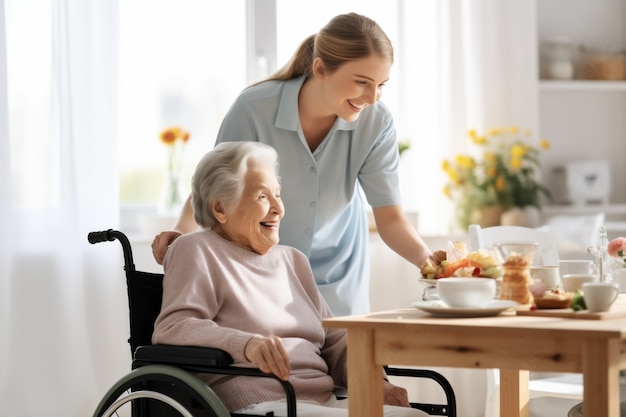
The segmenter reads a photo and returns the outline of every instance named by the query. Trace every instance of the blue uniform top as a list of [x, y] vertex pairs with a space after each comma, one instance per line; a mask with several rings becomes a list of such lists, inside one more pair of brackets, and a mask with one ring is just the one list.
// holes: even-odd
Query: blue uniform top
[[363, 190], [369, 204], [373, 207], [400, 205], [400, 193], [397, 173], [399, 158], [394, 124], [390, 112], [380, 101], [365, 108], [354, 123], [338, 118], [321, 144], [311, 153], [300, 124], [298, 109], [298, 95], [305, 78], [299, 77], [286, 81], [267, 81], [247, 89], [238, 97], [225, 117], [217, 137], [217, 143], [228, 141], [259, 141], [270, 145], [278, 151], [282, 189], [281, 195], [285, 208], [285, 215], [280, 226], [280, 243], [295, 247], [308, 256], [320, 291], [335, 315], [360, 314], [369, 312], [369, 284], [370, 264], [368, 228], [365, 207], [359, 187]]

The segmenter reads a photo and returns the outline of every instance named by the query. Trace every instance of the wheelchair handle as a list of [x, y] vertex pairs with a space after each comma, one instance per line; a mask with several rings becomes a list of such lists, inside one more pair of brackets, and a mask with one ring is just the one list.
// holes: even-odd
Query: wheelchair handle
[[93, 244], [94, 244], [106, 241], [112, 241], [116, 239], [116, 237], [112, 234], [113, 230], [109, 229], [105, 231], [96, 231], [88, 233], [88, 241]]
[[121, 244], [123, 249], [125, 265], [124, 266], [125, 271], [134, 271], [135, 267], [133, 259], [131, 246], [129, 241], [125, 234], [119, 231], [111, 229], [104, 231], [94, 231], [88, 233], [88, 241], [92, 244], [108, 241], [113, 241], [117, 239]]

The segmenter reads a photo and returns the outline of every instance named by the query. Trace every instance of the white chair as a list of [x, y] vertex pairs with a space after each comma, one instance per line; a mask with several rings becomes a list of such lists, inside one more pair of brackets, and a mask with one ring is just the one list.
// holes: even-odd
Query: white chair
[[470, 251], [475, 251], [479, 249], [487, 249], [492, 250], [494, 243], [508, 241], [536, 242], [540, 244], [533, 264], [550, 265], [558, 266], [559, 256], [557, 240], [547, 227], [535, 228], [531, 228], [519, 226], [495, 226], [484, 228], [477, 224], [473, 224], [468, 227], [469, 243], [468, 247]]
[[[529, 386], [531, 400], [530, 409], [530, 417], [565, 417], [571, 407], [582, 399], [582, 386], [580, 377], [576, 374], [532, 373]], [[494, 243], [507, 241], [538, 242], [539, 246], [533, 264], [558, 265], [559, 255], [557, 240], [554, 234], [547, 227], [535, 228], [516, 226], [495, 226], [484, 228], [477, 224], [473, 224], [468, 227], [469, 242], [468, 247], [471, 252], [480, 249], [487, 249], [492, 250]], [[488, 383], [488, 399], [486, 416], [498, 416], [499, 400], [499, 373], [495, 371], [489, 374]]]

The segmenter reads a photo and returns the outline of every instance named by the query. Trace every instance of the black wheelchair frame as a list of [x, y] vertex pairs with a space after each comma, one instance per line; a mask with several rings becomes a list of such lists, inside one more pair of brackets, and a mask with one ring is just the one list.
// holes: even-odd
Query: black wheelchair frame
[[[285, 392], [287, 417], [296, 417], [296, 396], [292, 385], [271, 374], [265, 373], [257, 369], [232, 366], [233, 360], [227, 352], [213, 348], [165, 345], [152, 345], [151, 340], [154, 323], [160, 311], [161, 305], [163, 274], [139, 271], [135, 268], [131, 245], [126, 235], [119, 231], [110, 229], [105, 231], [89, 232], [88, 241], [93, 244], [101, 242], [118, 240], [122, 246], [124, 257], [124, 269], [126, 278], [130, 321], [130, 344], [132, 359], [132, 371], [120, 379], [109, 389], [96, 408], [93, 417], [109, 417], [125, 404], [131, 402], [132, 417], [168, 417], [172, 416], [195, 417], [232, 417], [237, 415], [229, 412], [210, 387], [197, 377], [195, 373], [205, 373], [225, 375], [240, 375], [275, 379]], [[424, 411], [430, 415], [456, 417], [456, 401], [454, 392], [448, 380], [441, 374], [432, 370], [385, 367], [386, 374], [393, 376], [428, 378], [438, 383], [445, 394], [447, 403], [443, 404], [411, 403], [412, 407]]]

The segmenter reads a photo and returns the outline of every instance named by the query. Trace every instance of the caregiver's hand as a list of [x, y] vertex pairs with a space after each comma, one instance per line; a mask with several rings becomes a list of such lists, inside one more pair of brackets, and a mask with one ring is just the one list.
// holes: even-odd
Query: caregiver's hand
[[177, 238], [183, 233], [175, 230], [170, 230], [168, 231], [164, 231], [158, 234], [154, 239], [151, 246], [154, 258], [158, 264], [162, 264], [169, 245]]

